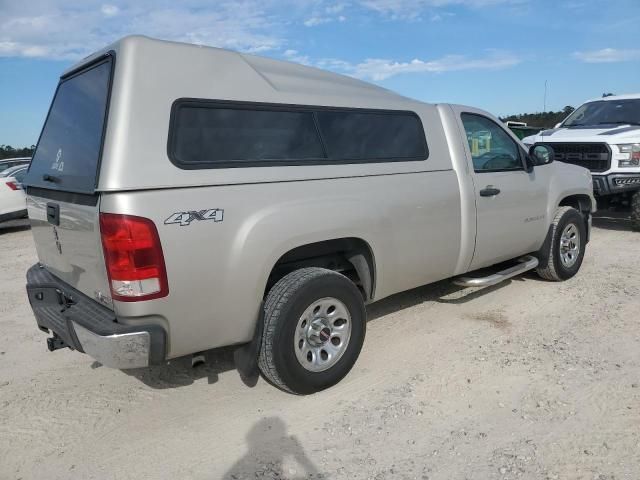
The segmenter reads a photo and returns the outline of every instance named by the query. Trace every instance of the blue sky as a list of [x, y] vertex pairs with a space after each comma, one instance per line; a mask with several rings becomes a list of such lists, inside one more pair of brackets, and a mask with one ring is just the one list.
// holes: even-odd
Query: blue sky
[[460, 103], [481, 107], [497, 115], [543, 110], [545, 79], [548, 83], [547, 110], [578, 104], [603, 92], [626, 93], [640, 92], [640, 0], [361, 0], [339, 1], [312, 0], [174, 1], [166, 0], [108, 1], [80, 0], [0, 0], [0, 144], [26, 146], [36, 142], [60, 73], [78, 59], [124, 35], [136, 33], [167, 39], [223, 47], [312, 65], [360, 78], [424, 101]]

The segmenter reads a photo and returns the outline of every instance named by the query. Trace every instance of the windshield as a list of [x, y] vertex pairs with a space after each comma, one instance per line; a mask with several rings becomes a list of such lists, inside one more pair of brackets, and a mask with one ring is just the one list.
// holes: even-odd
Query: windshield
[[605, 125], [614, 125], [629, 124], [636, 125], [640, 124], [640, 99], [627, 99], [625, 100], [605, 100], [590, 102], [582, 105], [569, 116], [562, 124], [563, 127]]
[[80, 193], [93, 193], [97, 182], [98, 168], [102, 146], [103, 130], [108, 99], [112, 64], [112, 58], [108, 58], [75, 75], [62, 80], [56, 92], [28, 173], [24, 181], [26, 185]]

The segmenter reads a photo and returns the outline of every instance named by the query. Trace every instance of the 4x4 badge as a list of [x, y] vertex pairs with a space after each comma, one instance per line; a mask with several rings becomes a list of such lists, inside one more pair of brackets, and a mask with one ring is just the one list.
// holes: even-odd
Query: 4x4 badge
[[215, 222], [223, 222], [224, 209], [205, 209], [205, 210], [181, 212], [174, 213], [164, 221], [164, 224], [178, 224], [181, 226], [188, 226], [193, 220], [212, 220]]

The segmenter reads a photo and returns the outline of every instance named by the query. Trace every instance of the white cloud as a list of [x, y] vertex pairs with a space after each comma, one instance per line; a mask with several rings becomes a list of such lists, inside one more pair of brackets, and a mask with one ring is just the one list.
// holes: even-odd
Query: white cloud
[[119, 9], [117, 6], [109, 4], [105, 4], [101, 6], [101, 11], [105, 16], [110, 17], [117, 15], [119, 13]]
[[[178, 2], [159, 2], [152, 0], [34, 0], [19, 2], [4, 2], [0, 1], [0, 56], [40, 57], [53, 59], [76, 60], [105, 46], [123, 36], [134, 33], [171, 40], [216, 46], [247, 52], [280, 52], [289, 46], [285, 36], [289, 25], [302, 24], [311, 27], [332, 23], [346, 22], [354, 13], [362, 14], [364, 10], [407, 17], [417, 10], [430, 7], [434, 22], [449, 15], [445, 7], [455, 4], [471, 7], [508, 2], [521, 2], [529, 0], [317, 0], [310, 2], [295, 0], [224, 0], [217, 2], [202, 0], [185, 0]], [[393, 75], [407, 67], [389, 63], [387, 68]], [[309, 63], [309, 58], [299, 55], [294, 61]], [[362, 64], [363, 71], [373, 66]]]
[[480, 8], [502, 4], [507, 4], [520, 5], [528, 3], [530, 0], [359, 0], [361, 5], [377, 12], [395, 19], [416, 19], [427, 10], [431, 11], [435, 9], [457, 5], [472, 8]]
[[368, 59], [363, 62], [353, 65], [342, 66], [346, 72], [358, 78], [380, 81], [400, 74], [419, 73], [440, 73], [465, 70], [488, 70], [509, 68], [518, 64], [521, 60], [513, 54], [506, 52], [490, 51], [483, 57], [470, 57], [463, 55], [449, 55], [433, 60], [414, 59], [407, 62], [392, 61], [385, 59]]
[[286, 60], [293, 62], [298, 63], [305, 65], [311, 65], [311, 61], [309, 57], [305, 55], [301, 55], [297, 50], [293, 49], [288, 49], [283, 52], [283, 56], [284, 56]]
[[572, 55], [579, 60], [586, 63], [606, 63], [623, 62], [636, 60], [640, 60], [640, 49], [622, 49], [604, 48], [597, 50], [576, 52]]
[[135, 2], [116, 0], [106, 3], [95, 0], [31, 0], [23, 3], [14, 2], [7, 6], [3, 3], [0, 19], [0, 56], [21, 56], [76, 60], [128, 34], [137, 33], [167, 39], [222, 47], [248, 52], [260, 52], [278, 50], [285, 42], [278, 33], [283, 31], [282, 24], [272, 13], [275, 0], [240, 0], [232, 2], [218, 2], [211, 6], [200, 0], [187, 0], [182, 2], [160, 3], [153, 0], [139, 0]]
[[331, 22], [333, 18], [326, 17], [314, 16], [304, 21], [304, 25], [308, 27], [311, 27]]
[[324, 11], [328, 14], [333, 15], [337, 14], [341, 12], [346, 8], [346, 4], [340, 3], [342, 4], [338, 4], [327, 6]]
[[337, 4], [332, 4], [327, 6], [323, 9], [319, 8], [314, 9], [311, 17], [304, 21], [303, 24], [308, 27], [312, 27], [333, 22], [335, 21], [340, 22], [346, 21], [346, 17], [343, 13], [348, 4], [343, 3], [339, 3]]
[[330, 70], [364, 80], [382, 81], [394, 76], [405, 74], [416, 74], [425, 73], [438, 74], [447, 72], [469, 70], [493, 70], [509, 68], [521, 63], [521, 59], [513, 53], [495, 50], [488, 50], [483, 56], [475, 57], [470, 57], [463, 55], [447, 55], [437, 59], [429, 60], [414, 59], [407, 62], [403, 62], [384, 59], [367, 59], [359, 63], [354, 63], [335, 58], [324, 58], [313, 61], [307, 55], [302, 55], [296, 50], [288, 50], [284, 52], [285, 58], [291, 61]]

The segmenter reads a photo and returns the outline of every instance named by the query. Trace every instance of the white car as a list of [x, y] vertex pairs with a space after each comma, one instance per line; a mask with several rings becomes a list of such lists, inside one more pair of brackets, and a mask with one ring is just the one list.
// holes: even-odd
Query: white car
[[0, 173], [2, 173], [6, 170], [12, 167], [19, 166], [29, 166], [31, 159], [31, 157], [17, 157], [15, 158], [9, 158], [0, 160]]
[[22, 180], [28, 169], [28, 165], [18, 165], [0, 172], [0, 222], [27, 217], [26, 198], [22, 186]]
[[537, 143], [549, 144], [555, 152], [555, 160], [588, 168], [592, 172], [594, 192], [601, 207], [610, 204], [629, 205], [631, 209], [631, 217], [633, 229], [640, 231], [640, 92], [639, 94], [611, 96], [586, 102], [553, 129], [543, 131], [536, 135], [523, 138], [523, 143], [529, 147]]

